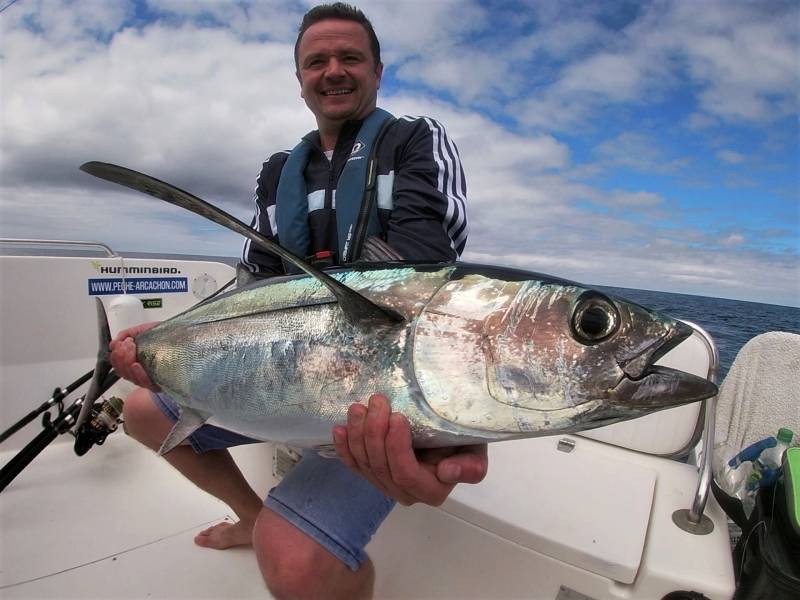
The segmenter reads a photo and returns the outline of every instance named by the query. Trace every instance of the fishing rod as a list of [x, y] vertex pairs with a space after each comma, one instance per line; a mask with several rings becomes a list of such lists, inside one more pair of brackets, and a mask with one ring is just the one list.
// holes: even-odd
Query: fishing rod
[[54, 406], [58, 404], [63, 411], [63, 400], [76, 389], [91, 379], [94, 370], [91, 370], [63, 389], [59, 387], [55, 388], [52, 397], [47, 401], [21, 419], [0, 435], [0, 444], [12, 435], [34, 420], [40, 414], [47, 411]]
[[[44, 413], [42, 420], [43, 430], [11, 459], [0, 471], [0, 493], [59, 435], [70, 431], [83, 404], [85, 396], [81, 396], [68, 407], [64, 409], [63, 401], [66, 396], [91, 378], [94, 371], [90, 371], [64, 389], [56, 388], [52, 398], [27, 415], [3, 434], [4, 440], [33, 420], [39, 414]], [[94, 444], [101, 445], [109, 433], [115, 431], [121, 409], [121, 400], [113, 399], [96, 403], [97, 409], [93, 409], [93, 417], [77, 432], [72, 432], [76, 436], [75, 451], [78, 455], [84, 454]], [[111, 372], [101, 384], [103, 393], [119, 380], [119, 376]], [[57, 405], [59, 410], [54, 419], [47, 410]], [[118, 405], [120, 411], [115, 416]]]

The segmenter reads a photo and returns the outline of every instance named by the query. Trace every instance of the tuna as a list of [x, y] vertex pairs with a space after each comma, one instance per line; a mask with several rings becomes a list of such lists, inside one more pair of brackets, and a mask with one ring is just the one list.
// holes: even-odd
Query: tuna
[[[148, 375], [181, 406], [181, 416], [160, 451], [169, 451], [206, 422], [252, 437], [321, 450], [331, 449], [331, 427], [345, 423], [348, 406], [378, 392], [387, 395], [394, 411], [404, 414], [411, 425], [414, 447], [435, 447], [479, 443], [586, 430], [711, 397], [717, 386], [703, 378], [655, 364], [658, 359], [693, 333], [689, 325], [624, 300], [567, 280], [519, 270], [463, 263], [443, 264], [412, 264], [400, 261], [361, 264], [322, 273], [211, 205], [171, 185], [128, 169], [102, 163], [89, 163], [81, 168], [95, 175], [183, 206], [241, 233], [303, 270], [305, 274], [272, 278], [220, 295], [137, 336], [138, 358]], [[107, 353], [100, 351], [96, 378], [108, 372]]]

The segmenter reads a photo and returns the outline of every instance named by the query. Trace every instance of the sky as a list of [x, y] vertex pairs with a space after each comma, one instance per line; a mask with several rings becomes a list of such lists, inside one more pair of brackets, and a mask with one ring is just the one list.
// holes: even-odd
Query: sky
[[[639, 288], [800, 306], [800, 136], [798, 126], [800, 83], [800, 6], [795, 2], [689, 1], [589, 1], [365, 0], [357, 4], [370, 18], [381, 41], [384, 72], [378, 104], [397, 115], [428, 115], [442, 122], [459, 148], [467, 178], [471, 234], [462, 260], [518, 267], [592, 284]], [[310, 2], [218, 0], [0, 0], [0, 237], [98, 240], [118, 250], [236, 256], [242, 239], [180, 209], [95, 179], [77, 170], [88, 159], [117, 163], [174, 183], [249, 222], [254, 184], [263, 159], [294, 144], [316, 125], [300, 96], [292, 59], [297, 27]]]

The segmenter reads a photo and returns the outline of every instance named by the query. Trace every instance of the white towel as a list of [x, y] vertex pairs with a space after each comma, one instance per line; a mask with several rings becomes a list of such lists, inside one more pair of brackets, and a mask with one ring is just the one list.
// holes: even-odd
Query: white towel
[[793, 445], [797, 445], [800, 434], [800, 335], [782, 332], [770, 332], [751, 338], [740, 351], [720, 388], [716, 414], [714, 471], [718, 472], [722, 465], [719, 461], [726, 460], [751, 443], [777, 434], [779, 428], [786, 427], [794, 431]]

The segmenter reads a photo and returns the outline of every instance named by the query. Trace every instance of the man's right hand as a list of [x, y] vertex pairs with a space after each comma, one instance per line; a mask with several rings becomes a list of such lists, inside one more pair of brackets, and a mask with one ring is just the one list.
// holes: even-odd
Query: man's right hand
[[160, 391], [159, 387], [151, 381], [141, 364], [137, 363], [135, 337], [143, 332], [155, 327], [159, 322], [152, 322], [135, 326], [122, 331], [111, 341], [110, 346], [111, 353], [110, 360], [115, 372], [121, 377], [139, 386], [155, 391]]

